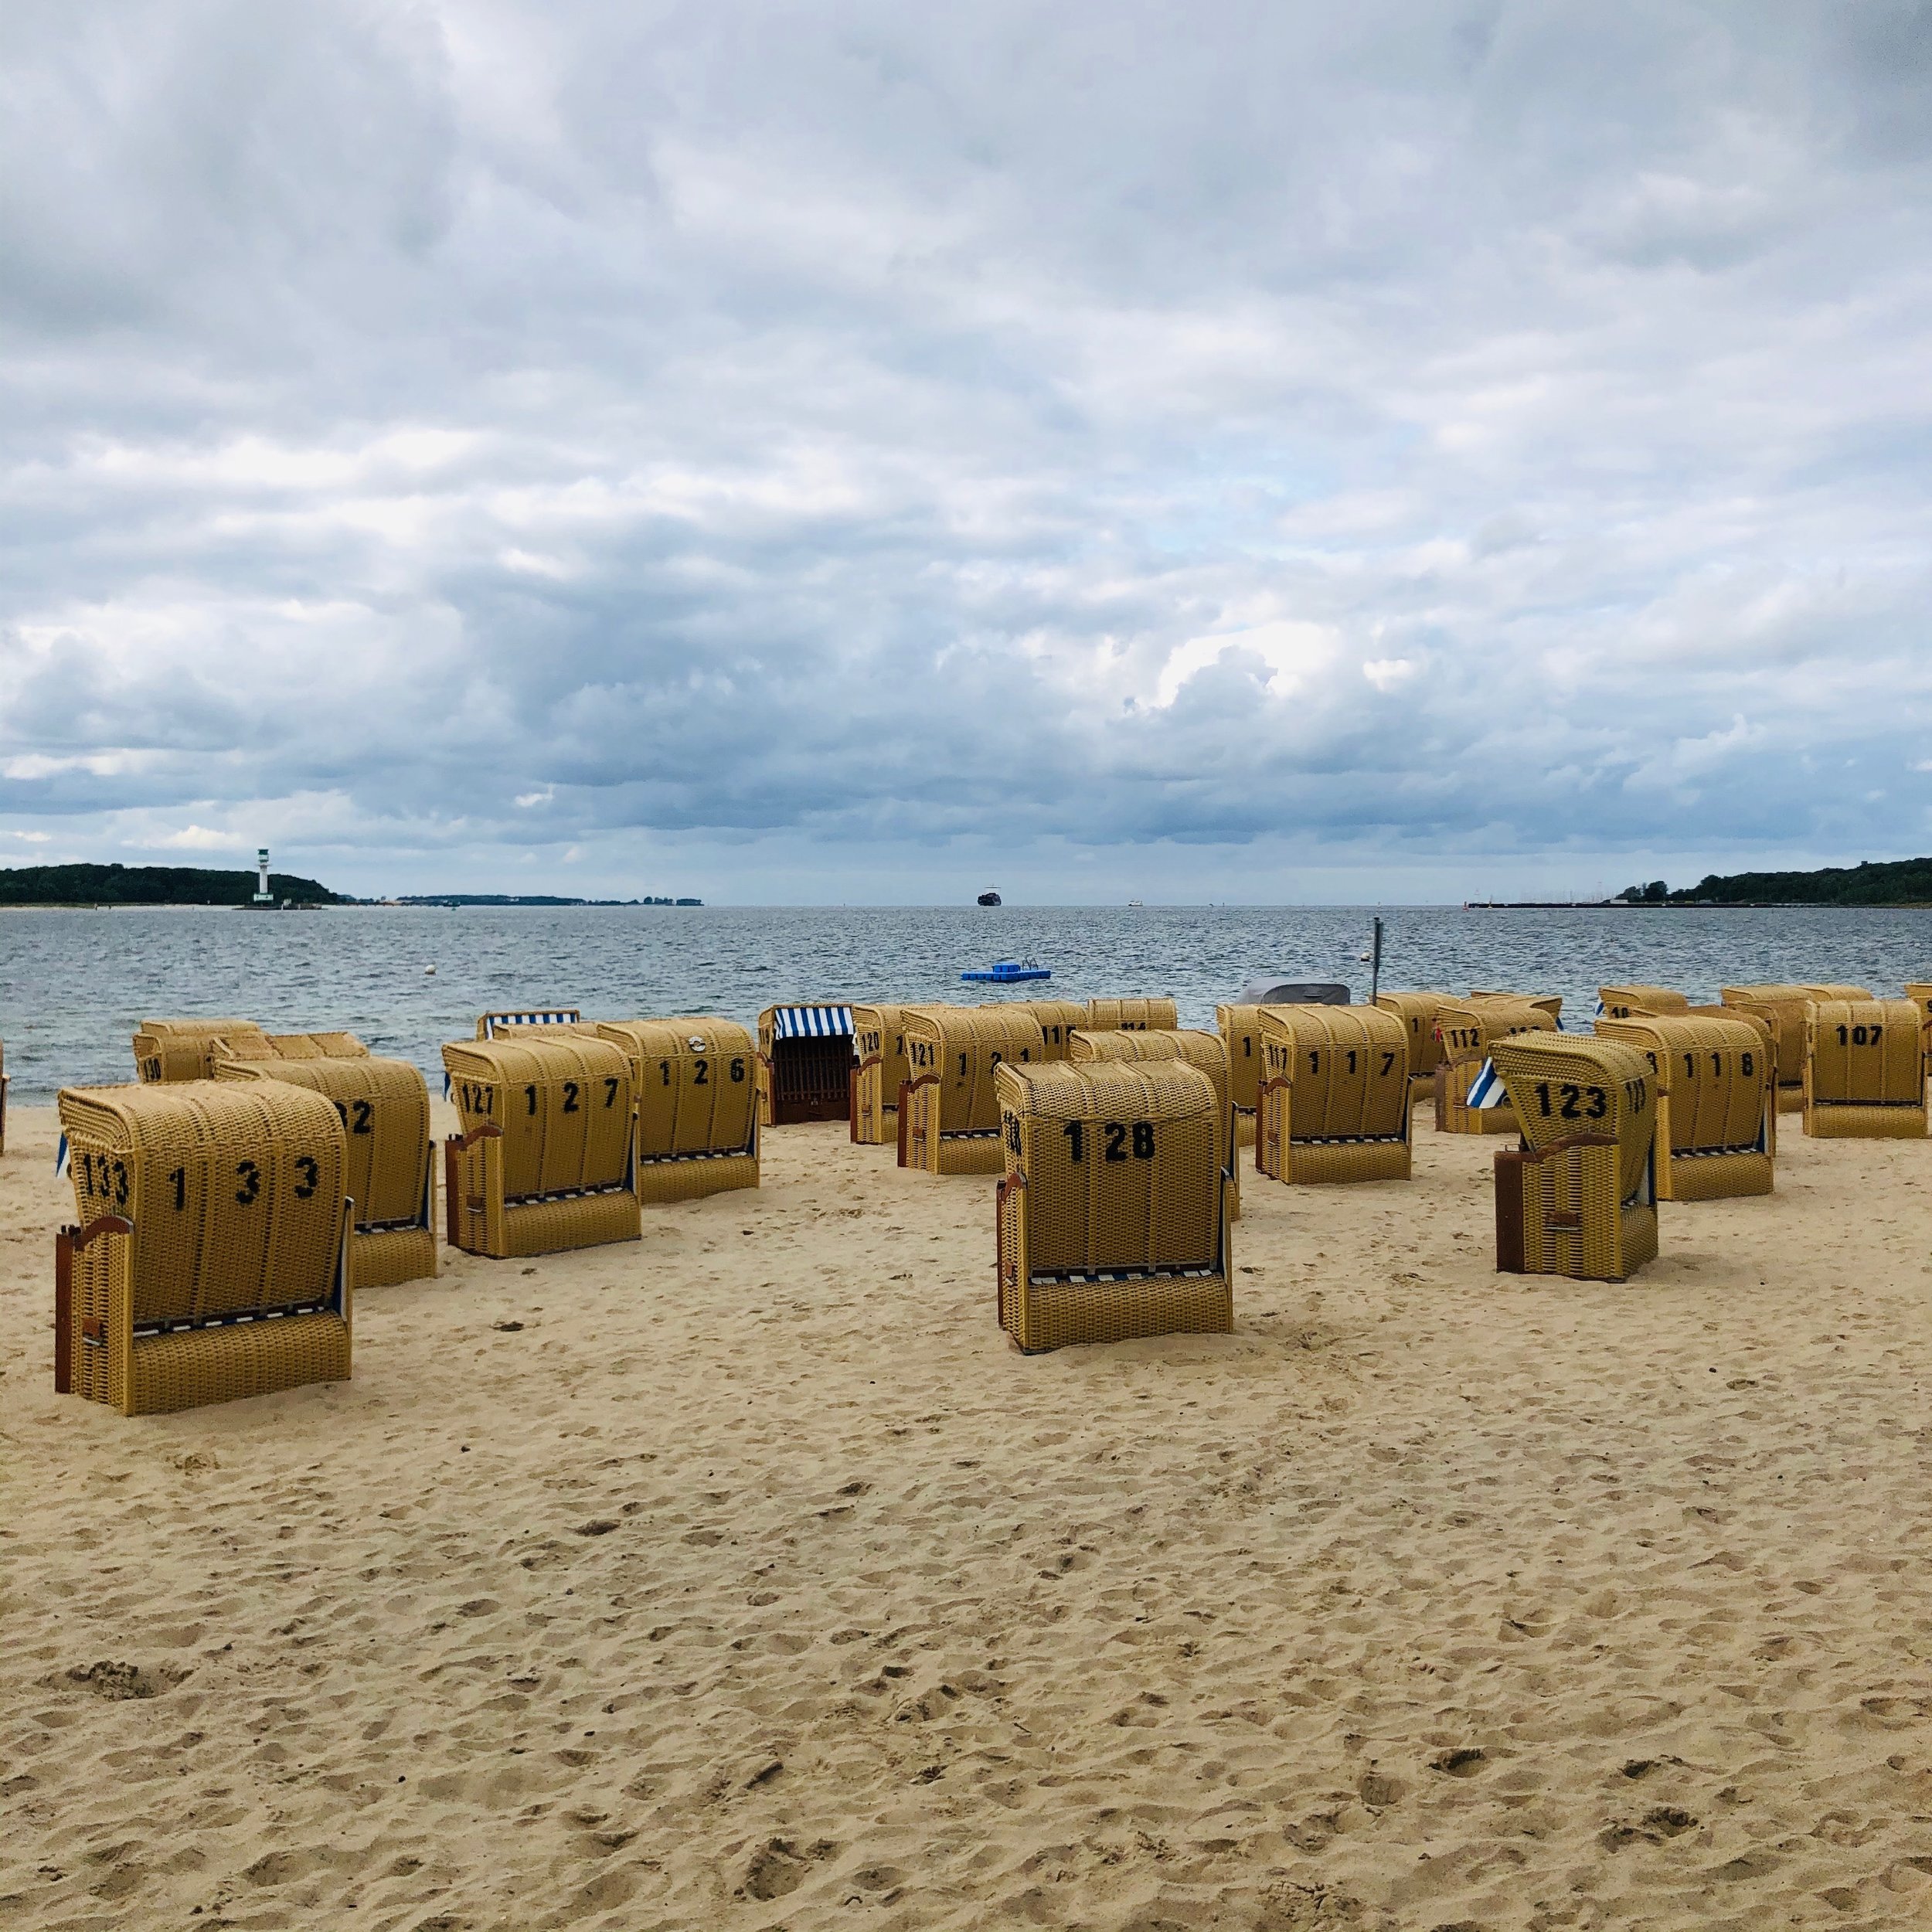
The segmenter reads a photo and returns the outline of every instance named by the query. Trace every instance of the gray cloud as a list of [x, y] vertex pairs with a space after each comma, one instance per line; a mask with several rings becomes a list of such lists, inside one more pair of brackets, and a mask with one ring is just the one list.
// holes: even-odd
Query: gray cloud
[[923, 896], [996, 866], [1021, 889], [1414, 894], [1584, 872], [1889, 855], [1924, 849], [1929, 823], [1926, 332], [1932, 11], [1907, 4], [1556, 10], [1532, 4], [955, 10], [328, 3], [272, 18], [237, 1], [56, 6], [22, 1], [0, 30], [0, 861], [251, 849], [358, 889], [513, 881], [747, 896]]

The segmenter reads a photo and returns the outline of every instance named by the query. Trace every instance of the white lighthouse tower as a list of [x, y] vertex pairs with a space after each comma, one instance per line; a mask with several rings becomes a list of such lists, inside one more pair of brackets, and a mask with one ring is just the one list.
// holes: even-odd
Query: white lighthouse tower
[[259, 906], [273, 905], [273, 897], [269, 888], [269, 851], [264, 847], [257, 851], [258, 887], [253, 899], [254, 904]]

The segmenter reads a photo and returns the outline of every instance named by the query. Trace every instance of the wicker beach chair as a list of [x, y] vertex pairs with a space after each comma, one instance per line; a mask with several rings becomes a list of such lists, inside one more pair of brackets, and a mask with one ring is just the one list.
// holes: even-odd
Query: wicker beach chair
[[1224, 1105], [1224, 1132], [1220, 1157], [1229, 1179], [1230, 1219], [1240, 1219], [1238, 1150], [1227, 1045], [1220, 1035], [1194, 1029], [1099, 1031], [1076, 1030], [1070, 1043], [1069, 1060], [1077, 1065], [1111, 1060], [1139, 1063], [1178, 1060], [1199, 1068], [1214, 1083]]
[[872, 1145], [896, 1144], [898, 1091], [911, 1076], [906, 1056], [902, 1006], [893, 1005], [854, 1005], [852, 1011], [854, 1049], [857, 1060], [849, 1075], [849, 1132], [853, 1143]]
[[853, 1009], [848, 1005], [823, 1002], [768, 1007], [760, 1014], [757, 1029], [760, 1124], [775, 1126], [831, 1120], [849, 1120], [851, 1104], [850, 1074], [854, 1057]]
[[1253, 1145], [1262, 1060], [1258, 1005], [1236, 1002], [1216, 1005], [1216, 1025], [1228, 1058], [1236, 1147]]
[[995, 1077], [1002, 1063], [1046, 1064], [1039, 1022], [1018, 1006], [959, 1007], [934, 1005], [902, 1009], [910, 1078], [900, 1090], [897, 1125], [898, 1165], [937, 1175], [987, 1175], [1004, 1172], [999, 1096]]
[[1509, 989], [1472, 989], [1468, 998], [1475, 1000], [1504, 1000], [1523, 1002], [1547, 1013], [1553, 1022], [1560, 1026], [1563, 1002], [1561, 995], [1538, 995], [1520, 993]]
[[710, 1016], [680, 1016], [604, 1023], [600, 1035], [624, 1053], [636, 1100], [635, 1188], [641, 1202], [662, 1205], [760, 1185], [760, 1167], [757, 1134], [755, 1044], [750, 1032], [738, 1022]]
[[138, 1078], [143, 1083], [165, 1083], [212, 1079], [216, 1060], [243, 1053], [263, 1057], [272, 1057], [267, 1034], [255, 1022], [234, 1019], [145, 1020], [131, 1039]]
[[1372, 1004], [1379, 1009], [1393, 1014], [1403, 1022], [1408, 1050], [1409, 1076], [1414, 1097], [1420, 1097], [1424, 1089], [1433, 1097], [1435, 1072], [1444, 1056], [1437, 1024], [1444, 1005], [1458, 1003], [1453, 995], [1434, 991], [1413, 991], [1379, 994]]
[[62, 1090], [58, 1113], [68, 1146], [78, 1219], [56, 1239], [55, 1386], [131, 1415], [175, 1410], [350, 1376], [352, 1339], [345, 1136], [336, 1110], [321, 1095], [287, 1083], [201, 1081]]
[[1255, 1154], [1257, 1172], [1282, 1182], [1311, 1185], [1410, 1179], [1412, 1172], [1411, 1104], [1406, 1024], [1401, 1017], [1375, 1006], [1265, 1006], [1260, 1013], [1264, 1074], [1258, 1091]]
[[1023, 1012], [1032, 1015], [1041, 1026], [1044, 1063], [1050, 1063], [1067, 1059], [1072, 1033], [1089, 1026], [1086, 1002], [1047, 999], [1044, 1000], [985, 1002], [988, 1010]]
[[1774, 1189], [1776, 1105], [1774, 1061], [1764, 1026], [1734, 1012], [1719, 1016], [1634, 1012], [1621, 1019], [1603, 1018], [1596, 1022], [1596, 1036], [1617, 1040], [1642, 1052], [1655, 1079], [1657, 1196], [1661, 1199], [1700, 1201], [1770, 1193]]
[[1087, 1003], [1084, 1027], [1093, 1031], [1173, 1029], [1179, 1025], [1177, 1004], [1172, 998], [1090, 998]]
[[629, 1060], [616, 1045], [590, 1035], [546, 1035], [445, 1044], [441, 1053], [464, 1131], [444, 1141], [447, 1238], [453, 1247], [496, 1258], [526, 1256], [641, 1238], [641, 1213], [634, 1179], [634, 1111]]
[[1634, 1012], [1660, 1015], [1687, 1013], [1691, 1002], [1682, 992], [1658, 986], [1634, 984], [1600, 987], [1598, 996], [1601, 1017], [1615, 1020], [1627, 1019]]
[[1443, 1054], [1435, 1073], [1434, 1117], [1437, 1131], [1468, 1134], [1515, 1133], [1519, 1127], [1499, 1079], [1483, 1079], [1495, 1042], [1522, 1032], [1556, 1031], [1557, 1021], [1545, 1005], [1505, 995], [1483, 995], [1444, 1004], [1437, 1015], [1437, 1030]]
[[1781, 1111], [1798, 1111], [1804, 1104], [1804, 1077], [1806, 1049], [1805, 1026], [1810, 1006], [1818, 999], [1833, 996], [1824, 988], [1799, 983], [1757, 983], [1725, 986], [1719, 990], [1722, 1005], [1763, 1019], [1772, 1032], [1777, 1056], [1777, 1105]]
[[1206, 1073], [1183, 1061], [1099, 1060], [1036, 1066], [1004, 1063], [997, 1073], [1008, 1171], [997, 1192], [998, 1314], [1002, 1325], [1022, 1352], [1175, 1332], [1224, 1332], [1233, 1327], [1228, 1182], [1219, 1153], [1224, 1100]]
[[1626, 1279], [1658, 1253], [1658, 1218], [1655, 1200], [1655, 1116], [1654, 1077], [1642, 1052], [1619, 1040], [1552, 1032], [1520, 1032], [1495, 1042], [1492, 1056], [1522, 1125], [1522, 1144], [1495, 1155], [1495, 1179], [1498, 1270], [1618, 1281]]
[[1808, 1015], [1803, 1090], [1803, 1131], [1811, 1138], [1923, 1138], [1928, 1133], [1924, 1048], [1919, 1005], [1908, 998], [1887, 1000], [1825, 999], [1813, 1002]]
[[1932, 982], [1907, 982], [1903, 988], [1904, 996], [1913, 1002], [1920, 1015], [1922, 1044], [1927, 1077], [1932, 1080]]
[[354, 1206], [349, 1255], [351, 1285], [359, 1290], [437, 1277], [439, 1261], [433, 1213], [433, 1163], [427, 1088], [419, 1070], [408, 1062], [364, 1053], [292, 1060], [223, 1060], [216, 1066], [218, 1080], [259, 1083], [279, 1080], [318, 1094], [333, 1105], [345, 1131], [346, 1189]]

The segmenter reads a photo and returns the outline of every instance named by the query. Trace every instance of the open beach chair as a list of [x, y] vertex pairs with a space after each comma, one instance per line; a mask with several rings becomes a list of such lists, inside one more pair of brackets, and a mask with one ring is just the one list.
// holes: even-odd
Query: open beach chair
[[854, 1059], [853, 1009], [847, 1003], [820, 1003], [770, 1006], [760, 1014], [758, 1024], [759, 1100], [761, 1124], [774, 1126], [850, 1118], [850, 1076]]

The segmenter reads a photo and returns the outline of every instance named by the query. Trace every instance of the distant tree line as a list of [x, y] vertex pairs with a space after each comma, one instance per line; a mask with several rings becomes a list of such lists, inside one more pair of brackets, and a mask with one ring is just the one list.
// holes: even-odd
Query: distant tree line
[[[0, 905], [247, 905], [253, 902], [258, 885], [257, 872], [195, 868], [77, 863], [0, 869]], [[313, 879], [271, 872], [268, 887], [275, 900], [325, 905], [343, 903], [340, 896]]]
[[1862, 862], [1855, 866], [1788, 872], [1750, 872], [1727, 876], [1709, 875], [1695, 887], [1670, 890], [1663, 880], [1627, 888], [1617, 896], [1634, 904], [1764, 903], [1855, 906], [1889, 906], [1932, 903], [1932, 856], [1893, 862]]

